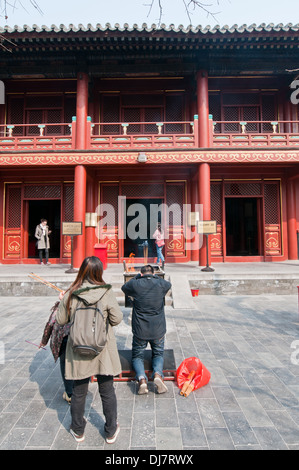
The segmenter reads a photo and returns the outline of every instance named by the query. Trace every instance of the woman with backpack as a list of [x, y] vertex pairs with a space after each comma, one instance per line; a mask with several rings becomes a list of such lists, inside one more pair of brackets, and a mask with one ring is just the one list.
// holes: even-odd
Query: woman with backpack
[[103, 279], [103, 266], [99, 258], [92, 256], [84, 259], [75, 280], [67, 291], [60, 295], [60, 304], [56, 319], [60, 326], [70, 322], [75, 324], [75, 317], [80, 316], [79, 309], [97, 306], [99, 310], [99, 319], [105, 323], [107, 336], [102, 351], [91, 358], [77, 351], [73, 347], [71, 326], [66, 352], [65, 377], [73, 380], [73, 391], [71, 405], [71, 413], [72, 419], [70, 432], [77, 442], [81, 442], [85, 439], [84, 432], [86, 421], [84, 414], [85, 404], [89, 381], [91, 376], [96, 376], [104, 414], [106, 421], [105, 425], [106, 443], [114, 443], [120, 430], [117, 420], [117, 404], [113, 381], [113, 377], [121, 374], [121, 366], [116, 341], [112, 327], [118, 325], [122, 320], [123, 316], [111, 286], [105, 283]]

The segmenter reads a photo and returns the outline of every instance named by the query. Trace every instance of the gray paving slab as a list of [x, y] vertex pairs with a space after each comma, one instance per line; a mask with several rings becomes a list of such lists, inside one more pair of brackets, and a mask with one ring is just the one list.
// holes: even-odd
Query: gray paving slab
[[[63, 388], [59, 365], [54, 363], [49, 347], [41, 351], [25, 340], [38, 345], [54, 299], [53, 297], [16, 297], [6, 296], [1, 298], [0, 326], [0, 449], [57, 450], [130, 450], [136, 452], [146, 449], [152, 451], [188, 451], [224, 449], [228, 450], [258, 449], [262, 450], [299, 449], [299, 346], [298, 295], [272, 295], [253, 296], [207, 295], [194, 298], [194, 309], [166, 307], [167, 325], [166, 348], [173, 349], [177, 368], [185, 357], [197, 356], [211, 372], [211, 379], [208, 385], [191, 393], [188, 398], [181, 397], [176, 382], [168, 382], [168, 392], [158, 396], [150, 382], [148, 396], [138, 396], [135, 382], [115, 382], [121, 431], [115, 444], [109, 446], [104, 439], [104, 420], [96, 383], [90, 383], [85, 412], [87, 419], [86, 440], [78, 445], [69, 434], [70, 408], [62, 399]], [[115, 330], [119, 349], [131, 349], [130, 309], [123, 307], [124, 320]]]

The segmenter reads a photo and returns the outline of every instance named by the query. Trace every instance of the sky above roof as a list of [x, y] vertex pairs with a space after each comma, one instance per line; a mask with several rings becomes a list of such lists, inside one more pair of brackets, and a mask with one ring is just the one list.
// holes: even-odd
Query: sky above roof
[[[50, 0], [9, 0], [6, 13], [9, 18], [5, 19], [4, 0], [0, 0], [0, 26], [8, 25], [12, 27], [16, 25], [22, 26], [26, 24], [30, 26], [34, 24], [50, 26], [63, 24], [67, 26], [71, 24], [77, 25], [81, 24], [85, 26], [90, 23], [94, 26], [99, 23], [103, 25], [110, 23], [111, 25], [128, 23], [131, 27], [134, 23], [140, 26], [145, 22], [149, 25], [158, 24], [160, 15], [158, 0], [154, 0], [153, 6], [150, 10], [151, 0], [101, 0]], [[271, 23], [278, 24], [299, 23], [299, 0], [202, 0], [206, 7], [213, 15], [209, 14], [201, 9], [191, 10], [192, 25], [230, 26], [234, 25]], [[183, 0], [161, 0], [163, 7], [161, 22], [167, 25], [171, 24], [188, 26], [190, 21], [186, 13]], [[35, 2], [38, 8], [33, 7]], [[15, 2], [15, 8], [11, 7]]]

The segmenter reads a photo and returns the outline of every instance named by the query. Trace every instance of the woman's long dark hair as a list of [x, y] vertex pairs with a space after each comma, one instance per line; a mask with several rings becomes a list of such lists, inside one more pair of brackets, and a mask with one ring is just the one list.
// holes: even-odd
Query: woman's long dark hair
[[103, 265], [101, 261], [98, 257], [94, 256], [90, 256], [85, 258], [80, 266], [79, 271], [75, 280], [72, 284], [69, 289], [69, 295], [66, 306], [68, 314], [70, 314], [70, 309], [71, 299], [73, 292], [80, 288], [84, 282], [84, 281], [88, 281], [89, 283], [97, 285], [101, 285], [105, 284], [103, 277]]

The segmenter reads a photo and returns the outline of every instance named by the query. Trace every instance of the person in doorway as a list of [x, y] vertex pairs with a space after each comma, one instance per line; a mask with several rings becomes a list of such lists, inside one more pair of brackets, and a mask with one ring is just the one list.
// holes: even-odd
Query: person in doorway
[[168, 391], [164, 381], [163, 367], [164, 363], [164, 345], [166, 330], [166, 321], [164, 307], [164, 298], [166, 294], [171, 287], [171, 283], [154, 274], [154, 268], [150, 265], [146, 265], [141, 268], [141, 272], [135, 277], [122, 286], [122, 291], [128, 296], [133, 298], [132, 325], [133, 338], [132, 347], [132, 365], [135, 372], [139, 385], [138, 394], [148, 394], [148, 389], [147, 385], [148, 379], [145, 374], [144, 363], [144, 352], [149, 342], [152, 350], [152, 367], [153, 373], [152, 377], [157, 388], [157, 393], [164, 393]]
[[153, 235], [153, 237], [155, 240], [156, 247], [157, 253], [157, 263], [158, 265], [161, 259], [161, 262], [163, 266], [165, 260], [162, 251], [163, 247], [165, 244], [164, 237], [164, 233], [161, 227], [161, 224], [159, 223], [158, 222], [156, 230]]
[[65, 372], [65, 377], [74, 381], [71, 405], [71, 423], [70, 432], [76, 441], [81, 443], [85, 438], [84, 433], [86, 422], [84, 415], [85, 404], [89, 381], [91, 376], [96, 376], [105, 418], [106, 443], [111, 444], [115, 442], [120, 430], [117, 420], [117, 402], [113, 382], [113, 377], [119, 375], [122, 370], [115, 337], [112, 327], [118, 325], [122, 320], [123, 316], [111, 286], [105, 283], [103, 279], [103, 265], [99, 258], [92, 256], [84, 259], [75, 280], [64, 294], [60, 294], [61, 301], [56, 317], [58, 324], [63, 325], [71, 321], [79, 301], [83, 301], [87, 305], [100, 301], [101, 310], [107, 322], [107, 341], [103, 350], [100, 354], [91, 359], [82, 356], [77, 352], [73, 351], [70, 341], [67, 342]]
[[35, 234], [35, 238], [39, 241], [37, 241], [37, 246], [39, 253], [39, 257], [41, 265], [43, 265], [43, 251], [45, 251], [45, 261], [47, 265], [51, 264], [49, 261], [49, 252], [50, 246], [49, 235], [52, 233], [47, 224], [47, 220], [45, 219], [41, 219], [41, 223], [40, 224], [36, 226]]
[[63, 394], [63, 399], [67, 401], [70, 405], [72, 396], [73, 386], [73, 380], [67, 380], [65, 377], [65, 355], [70, 325], [69, 323], [62, 326], [58, 325], [56, 318], [56, 314], [59, 307], [59, 302], [56, 302], [54, 306], [52, 307], [50, 316], [46, 324], [40, 344], [39, 343], [39, 348], [45, 347], [50, 338], [50, 346], [55, 362], [60, 358], [60, 368], [65, 390]]

